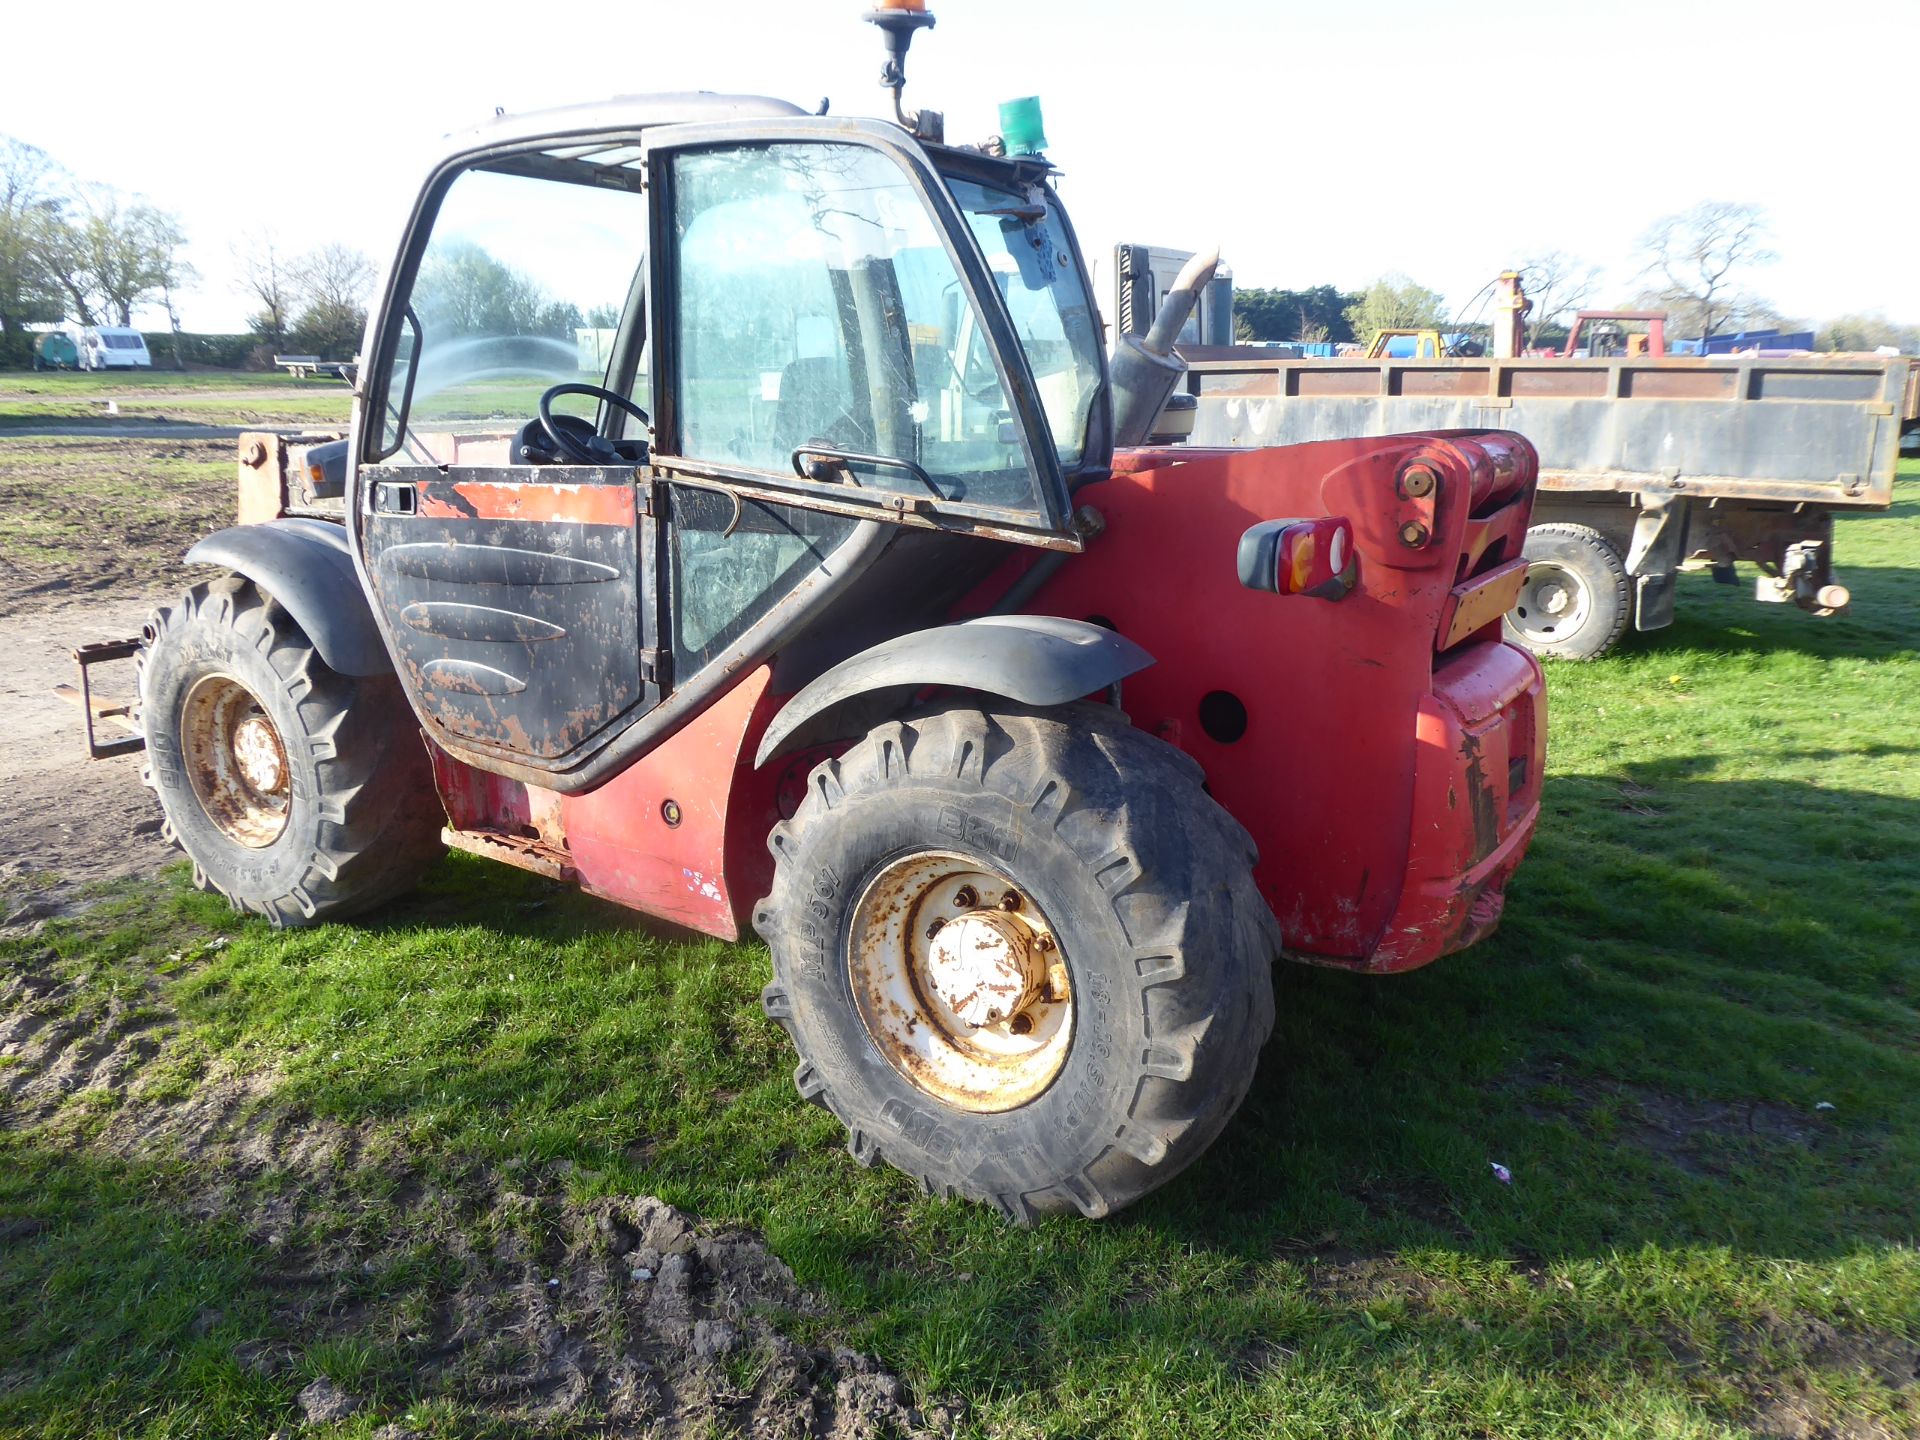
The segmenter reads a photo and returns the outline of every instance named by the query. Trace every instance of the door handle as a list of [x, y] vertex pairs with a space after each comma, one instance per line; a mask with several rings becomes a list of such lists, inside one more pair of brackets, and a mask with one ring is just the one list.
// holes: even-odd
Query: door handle
[[[808, 456], [845, 469], [854, 464], [898, 470], [907, 473], [926, 488], [936, 501], [946, 498], [926, 471], [918, 463], [897, 457], [860, 453], [828, 445], [804, 444], [793, 449], [790, 459], [797, 476], [808, 479], [819, 478], [809, 472]], [[848, 469], [848, 479], [858, 487], [859, 481]]]
[[416, 489], [411, 483], [380, 481], [374, 486], [372, 510], [377, 514], [412, 515], [416, 513]]

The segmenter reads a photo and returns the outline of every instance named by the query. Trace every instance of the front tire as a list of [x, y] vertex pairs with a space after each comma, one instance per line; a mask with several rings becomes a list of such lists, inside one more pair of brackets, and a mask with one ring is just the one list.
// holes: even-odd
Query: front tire
[[236, 910], [263, 915], [276, 926], [306, 926], [356, 913], [411, 888], [441, 853], [442, 814], [424, 745], [394, 676], [346, 677], [329, 668], [283, 606], [249, 581], [231, 576], [192, 587], [178, 605], [155, 612], [140, 663], [140, 710], [148, 760], [143, 778], [161, 802], [169, 834], [193, 862], [196, 885], [221, 893]]
[[1621, 555], [1599, 530], [1579, 524], [1542, 524], [1529, 529], [1524, 551], [1529, 568], [1518, 600], [1503, 622], [1506, 637], [1542, 658], [1582, 661], [1600, 658], [1610, 652], [1623, 637], [1633, 610], [1632, 583]]
[[984, 712], [958, 703], [880, 726], [844, 755], [817, 766], [796, 815], [771, 833], [776, 882], [755, 920], [772, 953], [774, 978], [762, 1001], [800, 1051], [795, 1085], [847, 1126], [849, 1151], [867, 1165], [882, 1158], [917, 1178], [928, 1192], [984, 1200], [1023, 1224], [1050, 1212], [1106, 1216], [1174, 1177], [1212, 1142], [1244, 1099], [1273, 1020], [1272, 965], [1279, 929], [1253, 883], [1251, 837], [1202, 791], [1199, 767], [1104, 705]]

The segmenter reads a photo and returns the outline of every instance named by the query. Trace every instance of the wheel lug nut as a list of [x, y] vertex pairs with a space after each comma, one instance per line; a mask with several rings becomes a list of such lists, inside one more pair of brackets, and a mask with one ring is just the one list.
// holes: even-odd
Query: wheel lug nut
[[1017, 892], [1009, 890], [1002, 898], [1000, 902], [1000, 909], [1010, 912], [1020, 910], [1022, 903], [1021, 897]]
[[978, 897], [974, 889], [970, 886], [962, 886], [954, 898], [954, 903], [963, 908], [972, 908], [978, 904]]
[[946, 922], [943, 918], [937, 917], [932, 920], [926, 931], [926, 938], [930, 940], [941, 930]]
[[1035, 948], [1041, 951], [1051, 951], [1054, 947], [1054, 940], [1049, 934], [1041, 933], [1035, 936], [1033, 941]]

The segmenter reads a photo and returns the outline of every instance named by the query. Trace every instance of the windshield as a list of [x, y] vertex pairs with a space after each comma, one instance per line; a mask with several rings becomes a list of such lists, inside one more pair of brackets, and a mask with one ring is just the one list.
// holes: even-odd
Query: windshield
[[[1057, 201], [1044, 186], [1035, 185], [1023, 193], [949, 176], [949, 185], [995, 278], [1032, 370], [1063, 470], [1072, 470], [1085, 455], [1089, 417], [1101, 383], [1101, 356], [1098, 324]], [[991, 368], [984, 335], [974, 339], [979, 364]]]

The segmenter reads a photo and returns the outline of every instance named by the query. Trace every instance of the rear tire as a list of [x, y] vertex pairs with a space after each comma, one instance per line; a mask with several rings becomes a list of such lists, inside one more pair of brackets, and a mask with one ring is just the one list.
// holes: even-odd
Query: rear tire
[[[1208, 1147], [1244, 1099], [1273, 1022], [1272, 967], [1279, 928], [1253, 882], [1254, 847], [1248, 834], [1202, 791], [1199, 766], [1103, 705], [985, 712], [958, 703], [880, 726], [842, 756], [817, 766], [796, 815], [771, 833], [776, 881], [754, 922], [772, 950], [774, 978], [762, 1001], [800, 1051], [796, 1087], [847, 1126], [849, 1152], [866, 1165], [885, 1158], [934, 1193], [984, 1200], [1022, 1224], [1058, 1211], [1103, 1217], [1171, 1179]], [[883, 995], [870, 979], [873, 957], [911, 949], [949, 923], [924, 906], [936, 892], [893, 882], [931, 864], [982, 877], [969, 927], [1033, 926], [1047, 980], [1000, 1031], [954, 1024], [955, 1045], [1000, 1044], [1029, 1032], [1056, 1048], [999, 1094], [959, 1090], [901, 1049], [929, 1043], [898, 1002], [936, 1014], [925, 978], [909, 978]], [[906, 960], [899, 976], [926, 977], [925, 961]]]
[[147, 743], [144, 779], [162, 804], [169, 836], [193, 860], [195, 884], [222, 894], [236, 910], [263, 915], [277, 927], [314, 924], [356, 913], [411, 888], [440, 855], [443, 817], [424, 744], [394, 676], [346, 677], [328, 667], [285, 609], [249, 581], [230, 576], [188, 589], [178, 605], [155, 612], [140, 663], [140, 714]]
[[1579, 524], [1541, 524], [1530, 529], [1524, 549], [1529, 568], [1518, 602], [1504, 619], [1505, 637], [1540, 657], [1580, 661], [1600, 658], [1611, 651], [1623, 636], [1633, 611], [1632, 584], [1620, 553], [1598, 530]]

